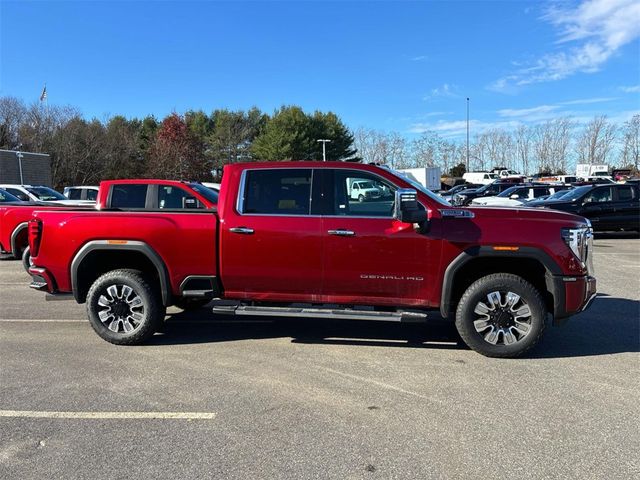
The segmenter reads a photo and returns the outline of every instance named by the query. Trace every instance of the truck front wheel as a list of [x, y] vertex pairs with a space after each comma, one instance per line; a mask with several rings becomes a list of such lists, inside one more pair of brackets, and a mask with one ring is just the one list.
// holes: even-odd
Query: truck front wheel
[[498, 273], [485, 276], [473, 283], [464, 293], [457, 307], [455, 324], [460, 335], [466, 344], [475, 351], [485, 356], [507, 358], [519, 356], [537, 344], [544, 331], [546, 315], [545, 303], [540, 293], [533, 285], [516, 275], [504, 273]]
[[152, 336], [159, 328], [163, 322], [166, 309], [163, 305], [158, 291], [144, 274], [136, 270], [120, 269], [103, 274], [92, 285], [87, 296], [87, 312], [91, 326], [101, 338], [113, 344], [126, 345], [140, 344]]

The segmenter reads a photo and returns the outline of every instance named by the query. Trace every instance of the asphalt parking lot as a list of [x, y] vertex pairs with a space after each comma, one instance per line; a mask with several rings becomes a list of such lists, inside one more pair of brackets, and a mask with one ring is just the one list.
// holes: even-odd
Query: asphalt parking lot
[[205, 310], [193, 315], [170, 310], [165, 331], [144, 347], [118, 347], [102, 341], [87, 324], [83, 305], [67, 302], [45, 302], [43, 295], [27, 288], [27, 278], [19, 262], [0, 262], [0, 479], [87, 478], [254, 478], [424, 478], [637, 478], [640, 472], [640, 239], [622, 235], [600, 235], [595, 242], [595, 265], [600, 294], [591, 308], [562, 327], [548, 328], [544, 340], [527, 359], [505, 360], [485, 358], [456, 344], [451, 326], [435, 320], [429, 326], [315, 321], [241, 321], [215, 317]]

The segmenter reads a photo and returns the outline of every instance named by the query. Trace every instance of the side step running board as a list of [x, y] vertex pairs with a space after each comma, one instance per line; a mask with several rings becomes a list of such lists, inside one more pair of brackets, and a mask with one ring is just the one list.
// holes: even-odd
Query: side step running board
[[374, 321], [408, 322], [413, 323], [426, 321], [427, 317], [425, 313], [405, 311], [403, 312], [385, 312], [361, 310], [353, 310], [299, 307], [275, 307], [253, 306], [223, 305], [213, 307], [213, 313], [218, 314], [253, 316], [294, 317], [305, 317], [331, 319], [359, 320]]

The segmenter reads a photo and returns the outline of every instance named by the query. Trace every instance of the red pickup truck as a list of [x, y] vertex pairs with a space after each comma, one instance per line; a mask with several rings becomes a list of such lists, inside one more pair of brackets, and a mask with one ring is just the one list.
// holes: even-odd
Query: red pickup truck
[[[510, 357], [521, 354], [539, 342], [549, 313], [556, 322], [585, 309], [595, 296], [596, 284], [591, 265], [592, 232], [588, 221], [572, 214], [536, 209], [456, 208], [401, 174], [379, 166], [336, 162], [237, 163], [226, 167], [216, 208], [206, 208], [186, 195], [181, 208], [161, 209], [157, 191], [142, 182], [131, 181], [127, 188], [139, 188], [138, 195], [159, 208], [131, 212], [107, 208], [100, 211], [37, 211], [28, 226], [33, 261], [31, 287], [51, 294], [72, 293], [78, 303], [86, 302], [90, 324], [103, 339], [116, 344], [137, 344], [151, 337], [163, 321], [166, 306], [175, 304], [185, 307], [202, 305], [212, 299], [226, 299], [226, 305], [213, 307], [215, 312], [239, 315], [262, 315], [398, 321], [420, 321], [433, 314], [454, 320], [462, 339], [473, 349], [487, 356]], [[380, 192], [361, 201], [349, 195], [352, 185], [364, 182]]]
[[[182, 208], [182, 198], [193, 198], [193, 202], [211, 209], [217, 202], [217, 194], [204, 187], [200, 184], [166, 180], [146, 180], [115, 180], [103, 181], [100, 186], [96, 203], [82, 208], [93, 210], [117, 209], [122, 210], [134, 210], [164, 208]], [[0, 205], [0, 259], [22, 259], [24, 267], [28, 270], [30, 263], [30, 249], [28, 245], [27, 226], [35, 211], [56, 210], [67, 210], [75, 208], [68, 205], [62, 205], [51, 202], [25, 202], [21, 204], [12, 204]], [[159, 196], [146, 198], [147, 187], [127, 187], [131, 185], [150, 185], [149, 194], [159, 192]], [[185, 192], [184, 195], [171, 195], [172, 191], [177, 192]]]

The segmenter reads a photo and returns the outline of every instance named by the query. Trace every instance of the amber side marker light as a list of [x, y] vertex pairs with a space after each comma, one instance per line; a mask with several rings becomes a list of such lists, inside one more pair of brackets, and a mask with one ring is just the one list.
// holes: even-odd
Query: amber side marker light
[[492, 246], [493, 250], [498, 251], [518, 251], [519, 249], [519, 247], [515, 246]]
[[126, 244], [129, 242], [126, 240], [107, 240], [107, 244]]

